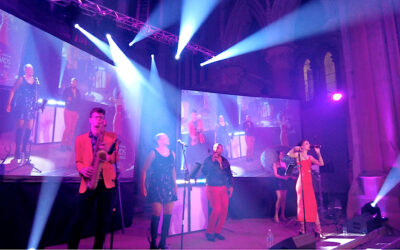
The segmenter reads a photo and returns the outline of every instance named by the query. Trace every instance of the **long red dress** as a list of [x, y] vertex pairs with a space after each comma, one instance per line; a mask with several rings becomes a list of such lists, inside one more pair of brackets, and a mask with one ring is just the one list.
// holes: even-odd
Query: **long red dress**
[[[302, 160], [300, 164], [301, 164], [301, 171], [303, 180], [304, 196], [305, 208], [305, 212], [306, 222], [316, 222], [317, 214], [317, 205], [314, 191], [312, 182], [311, 167], [311, 159], [309, 158], [306, 160]], [[297, 216], [299, 221], [302, 222], [304, 221], [303, 204], [303, 197], [301, 181], [301, 175], [299, 175], [296, 185], [297, 201]]]

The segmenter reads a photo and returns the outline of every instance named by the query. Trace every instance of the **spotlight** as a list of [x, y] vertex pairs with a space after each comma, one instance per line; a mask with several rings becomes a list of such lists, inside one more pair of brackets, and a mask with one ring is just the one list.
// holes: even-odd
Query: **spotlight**
[[111, 39], [111, 35], [110, 34], [106, 34], [106, 38], [109, 39]]
[[334, 93], [332, 96], [332, 100], [335, 101], [339, 101], [343, 98], [343, 94], [338, 92], [339, 93]]
[[74, 26], [77, 30], [78, 29], [80, 28], [79, 24], [75, 24]]
[[129, 44], [129, 46], [133, 46], [134, 42], [135, 41], [131, 41]]
[[175, 57], [176, 60], [179, 60], [180, 59], [180, 55], [177, 54]]
[[356, 216], [347, 222], [347, 226], [348, 232], [353, 233], [360, 233], [365, 234], [383, 226], [388, 219], [386, 218], [382, 218], [381, 213], [381, 211], [379, 207], [375, 205], [374, 207], [371, 202], [369, 202], [364, 205], [361, 209], [361, 215], [357, 216]]
[[151, 54], [151, 58], [154, 59], [154, 54]]
[[202, 68], [205, 64], [206, 63], [201, 63], [200, 65]]
[[373, 216], [375, 215], [377, 215], [373, 218], [381, 220], [382, 219], [381, 212], [380, 208], [375, 204], [374, 206], [373, 202], [370, 202], [366, 204], [361, 208], [361, 213], [364, 214], [369, 214]]

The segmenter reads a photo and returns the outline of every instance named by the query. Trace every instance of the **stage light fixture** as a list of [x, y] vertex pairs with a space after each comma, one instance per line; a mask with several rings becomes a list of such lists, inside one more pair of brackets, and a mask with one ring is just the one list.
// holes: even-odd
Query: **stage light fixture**
[[134, 41], [131, 41], [129, 44], [130, 48], [132, 45], [133, 47]]
[[74, 26], [77, 30], [78, 29], [80, 28], [79, 24], [75, 24]]
[[332, 100], [335, 101], [339, 101], [343, 98], [343, 94], [339, 92], [335, 93], [332, 95]]
[[376, 222], [383, 222], [388, 220], [388, 218], [383, 218], [381, 214], [381, 209], [373, 202], [368, 202], [370, 203], [366, 203], [361, 209], [361, 213], [364, 214], [369, 214], [373, 217]]
[[111, 38], [111, 35], [110, 34], [106, 34], [106, 38], [109, 39]]
[[175, 57], [176, 60], [179, 60], [180, 58], [181, 57], [177, 54]]
[[151, 54], [151, 58], [154, 59], [154, 54]]

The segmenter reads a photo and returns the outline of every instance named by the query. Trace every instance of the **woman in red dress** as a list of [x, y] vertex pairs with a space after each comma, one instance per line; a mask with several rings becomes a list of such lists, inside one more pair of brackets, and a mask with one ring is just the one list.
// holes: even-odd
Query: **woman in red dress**
[[[299, 221], [301, 225], [300, 233], [303, 234], [305, 233], [305, 226], [304, 222], [311, 222], [315, 223], [315, 230], [317, 237], [324, 238], [322, 231], [318, 214], [317, 204], [314, 191], [312, 182], [311, 169], [311, 165], [314, 164], [319, 166], [323, 166], [324, 162], [320, 152], [320, 148], [314, 147], [318, 160], [312, 156], [307, 154], [311, 148], [310, 144], [308, 140], [302, 140], [298, 145], [293, 148], [288, 152], [288, 156], [295, 158], [299, 161], [300, 159], [300, 173], [296, 184], [297, 202], [297, 216]], [[304, 206], [305, 214], [303, 208], [303, 199], [304, 201]], [[296, 163], [299, 165], [299, 162]]]

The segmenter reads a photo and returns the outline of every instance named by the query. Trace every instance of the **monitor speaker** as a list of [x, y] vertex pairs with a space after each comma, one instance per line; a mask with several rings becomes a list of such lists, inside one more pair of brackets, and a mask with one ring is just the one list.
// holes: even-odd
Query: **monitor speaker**
[[316, 240], [314, 234], [307, 234], [290, 237], [276, 244], [269, 249], [315, 249], [316, 247]]
[[347, 231], [350, 233], [356, 233], [365, 234], [370, 232], [382, 226], [382, 221], [374, 218], [369, 214], [361, 214], [363, 215], [356, 216], [348, 221], [347, 222]]

